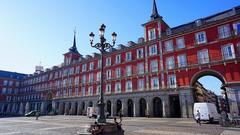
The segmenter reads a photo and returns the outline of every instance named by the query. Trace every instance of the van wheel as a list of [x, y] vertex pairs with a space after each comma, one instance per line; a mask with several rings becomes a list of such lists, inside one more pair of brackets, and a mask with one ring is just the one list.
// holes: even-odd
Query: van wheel
[[210, 124], [213, 124], [214, 120], [214, 118], [210, 118], [209, 121]]

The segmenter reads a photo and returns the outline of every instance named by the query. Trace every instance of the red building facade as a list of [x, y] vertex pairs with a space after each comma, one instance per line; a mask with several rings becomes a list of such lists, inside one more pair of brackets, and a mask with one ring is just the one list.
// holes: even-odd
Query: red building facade
[[[240, 54], [240, 7], [235, 7], [229, 10], [182, 25], [172, 28], [171, 29], [158, 13], [156, 4], [154, 0], [151, 20], [144, 24], [144, 38], [139, 38], [139, 43], [129, 42], [127, 46], [120, 45], [116, 48], [112, 48], [104, 56], [103, 67], [104, 65], [104, 88], [106, 109], [112, 116], [116, 115], [121, 111], [124, 116], [144, 116], [148, 115], [156, 117], [192, 117], [192, 106], [195, 100], [193, 87], [199, 78], [206, 75], [211, 75], [216, 77], [222, 81], [223, 85], [222, 89], [226, 90], [229, 98], [230, 111], [239, 113], [240, 105], [240, 66], [239, 62]], [[42, 113], [53, 113], [79, 115], [86, 114], [87, 107], [92, 106], [97, 106], [98, 97], [100, 89], [100, 55], [96, 53], [95, 54], [84, 57], [77, 51], [75, 35], [73, 45], [64, 56], [64, 63], [59, 66], [55, 66], [51, 69], [26, 77], [22, 82], [23, 85], [20, 91], [23, 95], [19, 94], [13, 95], [19, 98], [10, 102], [4, 102], [0, 104], [2, 107], [6, 104], [18, 104], [14, 106], [20, 106], [15, 112], [22, 113], [32, 109], [40, 109]], [[22, 96], [30, 97], [29, 100], [21, 100]]]

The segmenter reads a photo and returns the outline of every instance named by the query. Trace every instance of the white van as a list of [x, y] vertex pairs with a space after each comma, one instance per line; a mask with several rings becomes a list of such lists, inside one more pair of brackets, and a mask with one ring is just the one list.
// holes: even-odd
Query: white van
[[98, 113], [98, 107], [88, 107], [87, 110], [87, 116], [90, 118], [94, 117], [95, 119], [97, 117]]
[[196, 120], [197, 110], [199, 110], [200, 114], [200, 120], [203, 121], [209, 121], [211, 123], [214, 121], [218, 121], [220, 117], [220, 115], [217, 111], [217, 109], [215, 105], [216, 104], [203, 102], [201, 103], [194, 103], [194, 107], [193, 114], [194, 112], [194, 117]]

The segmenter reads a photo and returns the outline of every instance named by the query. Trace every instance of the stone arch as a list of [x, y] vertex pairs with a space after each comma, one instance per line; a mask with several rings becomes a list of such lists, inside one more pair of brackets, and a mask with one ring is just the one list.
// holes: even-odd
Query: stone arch
[[116, 115], [118, 116], [121, 111], [122, 114], [122, 102], [119, 98], [116, 102]]
[[161, 98], [157, 97], [154, 97], [152, 100], [153, 114], [154, 117], [162, 117], [163, 115], [163, 110], [162, 109], [163, 107]]
[[106, 109], [110, 116], [112, 113], [111, 108], [112, 104], [110, 100], [109, 99], [106, 103]]
[[209, 76], [213, 76], [217, 78], [224, 84], [227, 82], [225, 78], [222, 74], [215, 70], [207, 69], [206, 70], [202, 70], [198, 72], [195, 73], [192, 77], [190, 82], [190, 86], [193, 86], [196, 81], [200, 78], [204, 76], [211, 75]]
[[74, 108], [73, 115], [77, 115], [78, 109], [78, 102], [75, 102], [74, 104]]
[[139, 113], [140, 117], [145, 117], [146, 115], [147, 107], [147, 103], [145, 99], [144, 98], [140, 98], [139, 103]]
[[88, 102], [88, 107], [93, 107], [93, 102], [91, 101]]
[[128, 117], [133, 117], [134, 113], [133, 107], [134, 108], [133, 100], [132, 99], [128, 99], [127, 102], [127, 107], [128, 113], [127, 111]]
[[86, 114], [85, 109], [85, 102], [82, 102], [81, 106], [82, 110], [81, 108], [81, 114], [84, 115]]

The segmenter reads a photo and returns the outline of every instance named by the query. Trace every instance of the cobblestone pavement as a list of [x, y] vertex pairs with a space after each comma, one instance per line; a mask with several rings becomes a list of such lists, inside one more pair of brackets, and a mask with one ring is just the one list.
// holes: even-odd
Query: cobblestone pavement
[[[240, 129], [234, 128], [224, 128], [216, 124], [202, 124], [202, 126], [197, 125], [192, 119], [186, 119], [178, 118], [180, 119], [168, 118], [129, 118], [123, 117], [123, 128], [125, 131], [125, 135], [195, 135], [193, 134], [202, 135], [240, 135]], [[37, 120], [33, 117], [18, 117], [4, 118], [0, 118], [0, 135], [76, 135], [79, 130], [84, 128], [87, 124], [94, 122], [94, 119], [90, 119], [84, 116], [42, 116]], [[111, 122], [110, 118], [108, 121]]]

